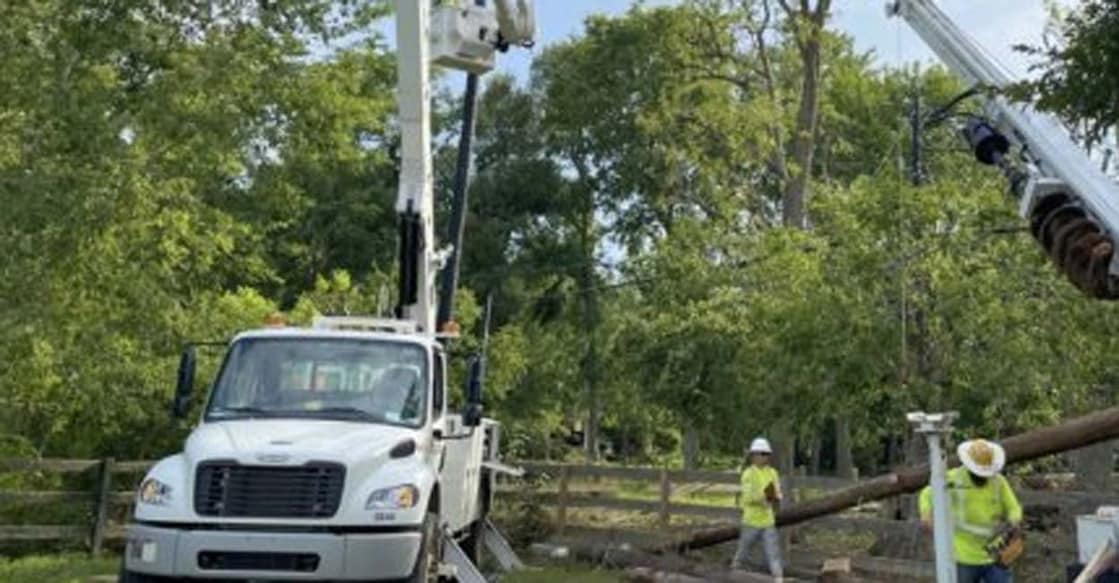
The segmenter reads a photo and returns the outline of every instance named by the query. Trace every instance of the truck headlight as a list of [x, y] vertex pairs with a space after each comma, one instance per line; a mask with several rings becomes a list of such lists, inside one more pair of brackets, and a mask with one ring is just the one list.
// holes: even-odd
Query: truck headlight
[[141, 484], [138, 490], [138, 498], [139, 502], [144, 504], [162, 506], [168, 504], [171, 499], [171, 487], [154, 478], [147, 478]]
[[409, 484], [374, 491], [369, 497], [366, 503], [366, 510], [397, 510], [414, 508], [419, 501], [419, 490], [414, 486]]

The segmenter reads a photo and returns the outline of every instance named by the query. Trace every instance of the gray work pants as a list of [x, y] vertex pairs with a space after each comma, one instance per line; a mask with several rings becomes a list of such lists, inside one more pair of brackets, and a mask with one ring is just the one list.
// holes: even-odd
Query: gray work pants
[[763, 543], [764, 553], [770, 574], [774, 577], [782, 577], [783, 573], [777, 527], [755, 528], [745, 525], [741, 525], [738, 546], [732, 564], [732, 568], [744, 568], [749, 560], [749, 556], [753, 548], [759, 540]]
[[975, 566], [957, 564], [957, 583], [1013, 583], [1013, 577], [1011, 573], [1007, 568], [994, 564]]

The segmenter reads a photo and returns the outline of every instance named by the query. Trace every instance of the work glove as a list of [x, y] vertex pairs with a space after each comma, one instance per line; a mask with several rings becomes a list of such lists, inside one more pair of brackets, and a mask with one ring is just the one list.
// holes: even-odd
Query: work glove
[[1025, 549], [1023, 533], [1022, 529], [1015, 525], [1005, 524], [1000, 526], [995, 535], [988, 543], [985, 550], [1002, 566], [1008, 567], [1022, 555]]
[[775, 484], [771, 481], [766, 487], [764, 491], [765, 497], [767, 502], [774, 505], [778, 504], [780, 500], [779, 496], [778, 496]]

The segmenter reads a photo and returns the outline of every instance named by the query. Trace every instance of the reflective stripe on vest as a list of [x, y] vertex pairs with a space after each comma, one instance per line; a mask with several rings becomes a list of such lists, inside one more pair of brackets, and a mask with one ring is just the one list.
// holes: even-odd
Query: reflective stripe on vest
[[[968, 533], [984, 538], [992, 538], [995, 532], [994, 526], [985, 526], [968, 523], [966, 517], [966, 506], [965, 497], [967, 474], [962, 472], [956, 475], [955, 481], [952, 485], [955, 528]], [[1002, 491], [1001, 484], [996, 481], [1001, 477], [995, 476], [988, 481], [995, 489], [995, 497], [996, 503], [1002, 512]]]

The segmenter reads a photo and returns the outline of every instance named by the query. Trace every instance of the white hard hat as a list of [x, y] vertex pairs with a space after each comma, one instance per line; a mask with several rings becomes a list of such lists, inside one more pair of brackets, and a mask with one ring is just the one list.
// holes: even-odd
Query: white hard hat
[[753, 440], [750, 446], [749, 453], [759, 453], [772, 454], [772, 447], [767, 439], [759, 437]]
[[957, 454], [962, 463], [969, 471], [978, 476], [986, 478], [992, 477], [999, 473], [1005, 465], [1006, 457], [1005, 451], [999, 444], [982, 439], [964, 441], [957, 447]]

